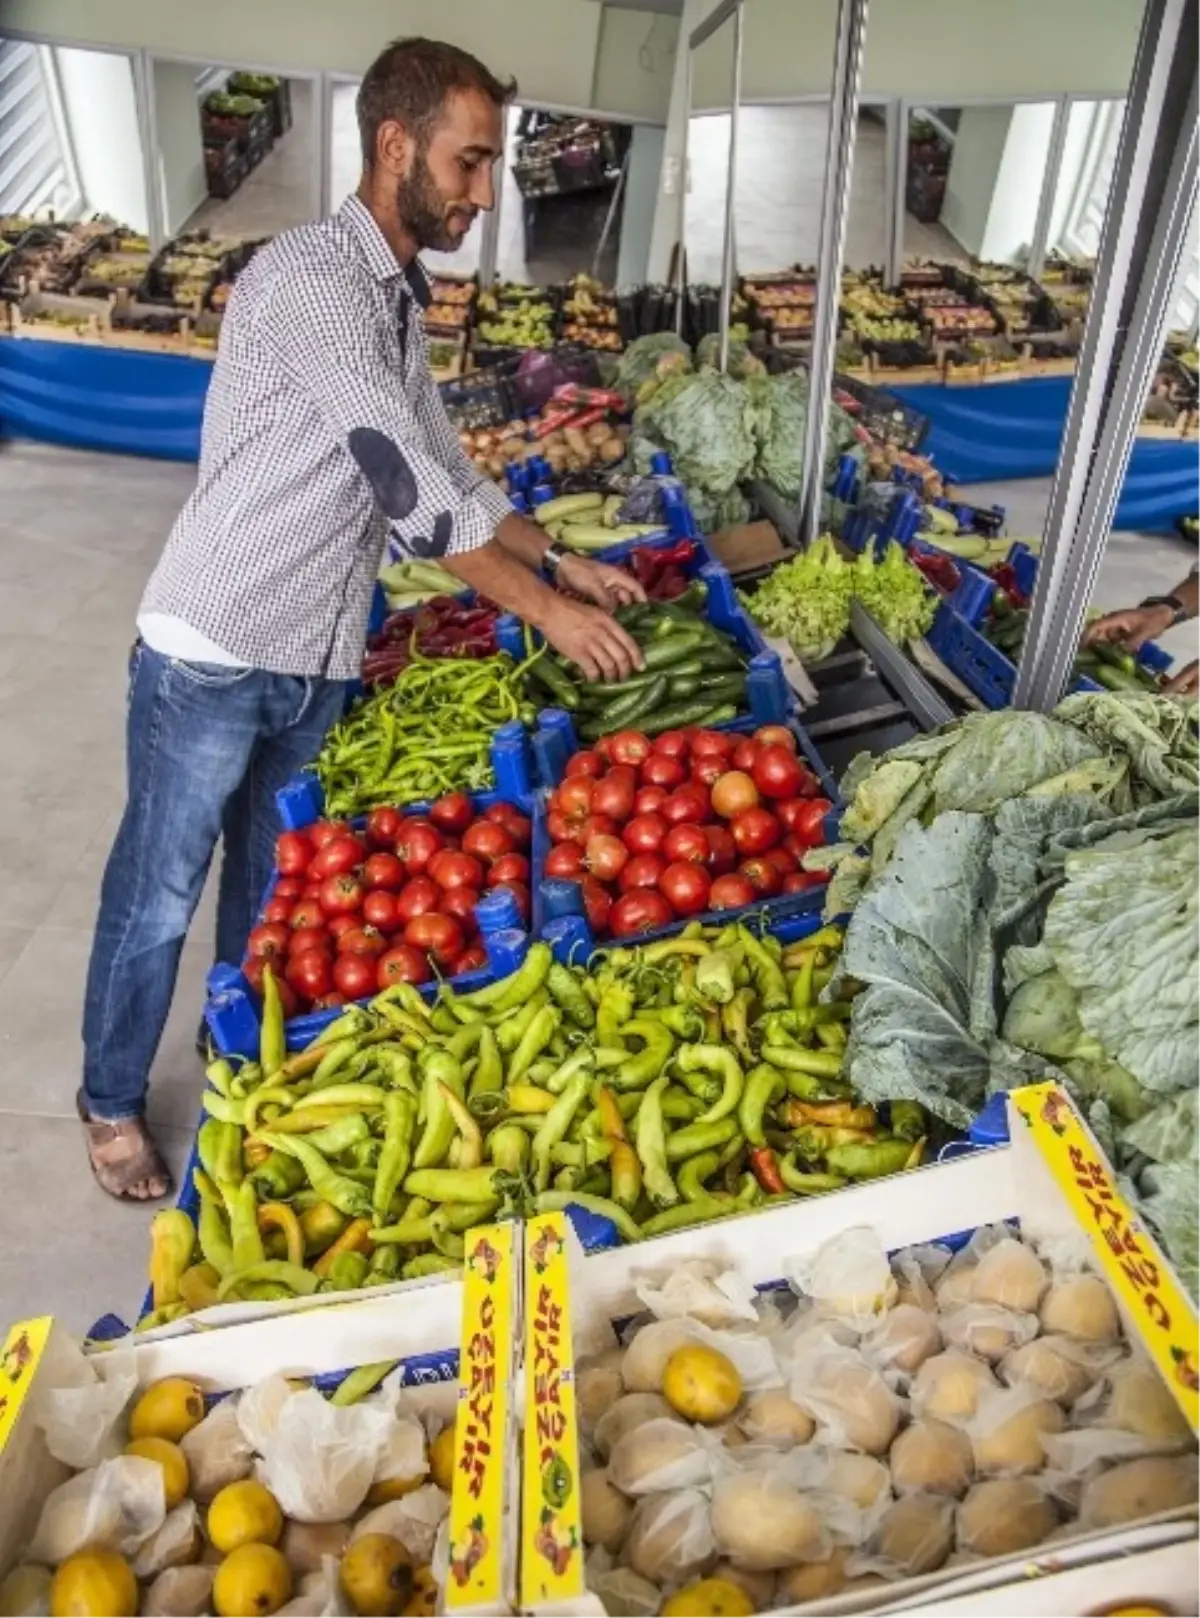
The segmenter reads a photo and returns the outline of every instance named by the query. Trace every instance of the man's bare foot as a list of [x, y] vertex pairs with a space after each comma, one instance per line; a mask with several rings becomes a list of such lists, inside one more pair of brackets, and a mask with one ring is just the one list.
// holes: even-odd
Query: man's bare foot
[[81, 1094], [76, 1102], [84, 1129], [89, 1162], [97, 1182], [105, 1192], [118, 1201], [147, 1202], [161, 1199], [172, 1191], [172, 1179], [142, 1118], [135, 1117], [115, 1122], [93, 1119], [88, 1113]]

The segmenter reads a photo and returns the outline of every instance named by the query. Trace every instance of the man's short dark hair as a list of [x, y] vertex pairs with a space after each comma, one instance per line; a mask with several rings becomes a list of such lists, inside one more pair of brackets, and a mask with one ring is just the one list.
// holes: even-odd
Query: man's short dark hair
[[516, 96], [516, 79], [500, 80], [472, 54], [447, 43], [416, 37], [394, 41], [377, 57], [364, 76], [357, 96], [356, 109], [364, 160], [369, 164], [374, 160], [379, 125], [392, 119], [404, 125], [424, 148], [438, 120], [447, 97], [454, 91], [477, 91], [501, 108]]

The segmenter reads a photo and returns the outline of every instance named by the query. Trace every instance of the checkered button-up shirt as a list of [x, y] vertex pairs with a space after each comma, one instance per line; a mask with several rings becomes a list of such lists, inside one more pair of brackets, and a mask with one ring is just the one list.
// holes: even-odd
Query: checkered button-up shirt
[[143, 598], [141, 613], [175, 616], [243, 663], [272, 672], [346, 679], [358, 675], [374, 579], [389, 535], [399, 553], [433, 560], [486, 544], [511, 507], [500, 490], [477, 472], [463, 453], [432, 380], [421, 313], [430, 293], [419, 264], [402, 270], [368, 209], [352, 195], [335, 216], [285, 233], [259, 252], [239, 279], [229, 303], [205, 409], [198, 485], [174, 526]]

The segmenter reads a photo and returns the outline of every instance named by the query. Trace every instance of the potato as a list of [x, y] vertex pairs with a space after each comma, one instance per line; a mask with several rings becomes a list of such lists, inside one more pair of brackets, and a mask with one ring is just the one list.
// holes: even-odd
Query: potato
[[830, 1548], [819, 1510], [812, 1500], [794, 1488], [773, 1481], [767, 1473], [745, 1473], [718, 1480], [713, 1492], [711, 1523], [716, 1548], [736, 1565], [759, 1571], [784, 1568], [799, 1561], [820, 1560], [827, 1556]]
[[1031, 1249], [1015, 1238], [1008, 1237], [1001, 1240], [982, 1257], [975, 1269], [972, 1282], [971, 1297], [973, 1301], [994, 1304], [1023, 1313], [1035, 1313], [1049, 1280], [1045, 1267]]
[[939, 1351], [943, 1343], [936, 1316], [924, 1309], [910, 1304], [897, 1304], [872, 1330], [864, 1341], [863, 1348], [867, 1358], [884, 1369], [893, 1369], [909, 1373], [915, 1372], [925, 1360]]
[[828, 1453], [828, 1467], [820, 1488], [846, 1499], [864, 1510], [875, 1506], [890, 1489], [890, 1477], [887, 1467], [873, 1457], [849, 1451], [833, 1450]]
[[1043, 1332], [1058, 1333], [1097, 1342], [1114, 1342], [1120, 1338], [1120, 1321], [1115, 1303], [1105, 1283], [1096, 1276], [1081, 1274], [1053, 1283], [1041, 1304], [1040, 1317]]
[[1065, 1417], [1059, 1405], [1048, 1398], [1023, 1402], [1024, 1394], [1008, 1391], [984, 1401], [978, 1413], [972, 1437], [976, 1469], [982, 1475], [1010, 1475], [1036, 1471], [1045, 1464], [1046, 1454], [1041, 1434], [1061, 1432], [1065, 1426]]
[[323, 1556], [340, 1558], [347, 1545], [353, 1525], [349, 1521], [326, 1524], [309, 1524], [290, 1520], [286, 1521], [280, 1547], [294, 1575], [298, 1577], [308, 1573], [321, 1571]]
[[608, 437], [597, 445], [597, 457], [604, 464], [611, 464], [622, 459], [625, 453], [625, 443], [620, 437]]
[[954, 1507], [951, 1501], [939, 1496], [924, 1494], [909, 1494], [900, 1498], [883, 1514], [869, 1542], [869, 1553], [894, 1564], [900, 1577], [915, 1577], [939, 1568], [949, 1554], [954, 1542]]
[[624, 1349], [615, 1347], [598, 1356], [580, 1361], [576, 1371], [576, 1405], [583, 1428], [589, 1432], [609, 1408], [613, 1406], [625, 1391], [621, 1371]]
[[999, 1368], [1001, 1376], [1010, 1387], [1027, 1386], [1066, 1405], [1073, 1404], [1096, 1381], [1096, 1372], [1079, 1353], [1079, 1344], [1070, 1339], [1059, 1336], [1039, 1337], [1013, 1350], [1004, 1357]]
[[961, 1265], [949, 1268], [935, 1283], [933, 1289], [939, 1310], [946, 1311], [955, 1309], [970, 1301], [974, 1282], [975, 1265]]
[[607, 1458], [612, 1450], [625, 1434], [644, 1424], [663, 1418], [672, 1419], [674, 1414], [664, 1397], [656, 1393], [629, 1393], [618, 1399], [598, 1421], [592, 1436], [593, 1445], [602, 1458]]
[[782, 1450], [808, 1442], [816, 1428], [810, 1415], [781, 1389], [769, 1389], [750, 1395], [737, 1421], [738, 1426], [751, 1442], [765, 1444]]
[[957, 1529], [960, 1547], [971, 1554], [987, 1557], [1008, 1555], [1042, 1542], [1057, 1527], [1058, 1519], [1054, 1506], [1041, 1489], [1028, 1477], [986, 1480], [976, 1484], [958, 1508]]
[[634, 1509], [612, 1483], [606, 1469], [592, 1469], [583, 1474], [580, 1483], [580, 1503], [583, 1537], [586, 1544], [598, 1544], [615, 1553], [622, 1546], [628, 1534]]
[[667, 1364], [677, 1349], [688, 1343], [701, 1341], [701, 1335], [689, 1320], [673, 1318], [652, 1322], [638, 1331], [626, 1350], [621, 1368], [624, 1385], [631, 1392], [661, 1392]]
[[980, 1357], [994, 1363], [1015, 1347], [1032, 1339], [1038, 1331], [1037, 1316], [1020, 1314], [994, 1305], [970, 1303], [942, 1316], [941, 1331], [947, 1347]]
[[894, 1440], [889, 1456], [893, 1485], [898, 1493], [928, 1493], [961, 1497], [971, 1485], [974, 1472], [974, 1457], [972, 1443], [966, 1434], [959, 1429], [935, 1420], [923, 1419], [914, 1422]]
[[1132, 1360], [1114, 1369], [1110, 1378], [1110, 1396], [1105, 1410], [1104, 1423], [1139, 1435], [1153, 1443], [1183, 1443], [1191, 1441], [1191, 1430], [1169, 1391], [1155, 1369], [1146, 1361]]
[[919, 1370], [912, 1386], [911, 1395], [914, 1410], [923, 1415], [948, 1420], [967, 1418], [974, 1414], [982, 1392], [999, 1386], [990, 1369], [983, 1361], [956, 1350], [950, 1350], [926, 1360]]
[[779, 1575], [777, 1587], [777, 1599], [781, 1605], [799, 1605], [803, 1603], [831, 1597], [840, 1593], [846, 1585], [845, 1564], [850, 1553], [845, 1547], [837, 1546], [826, 1560], [796, 1566]]
[[657, 1585], [680, 1583], [697, 1573], [713, 1554], [715, 1546], [710, 1523], [709, 1501], [704, 1494], [693, 1488], [647, 1497], [636, 1508], [625, 1550], [625, 1559], [635, 1572]]
[[610, 437], [612, 429], [608, 423], [600, 421], [589, 424], [584, 434], [588, 442], [594, 445], [601, 444]]
[[1088, 1482], [1083, 1489], [1080, 1506], [1080, 1526], [1091, 1529], [1106, 1528], [1161, 1512], [1193, 1504], [1197, 1499], [1197, 1457], [1191, 1455], [1179, 1457], [1156, 1456], [1139, 1458], [1114, 1467]]
[[900, 1423], [901, 1405], [879, 1373], [857, 1354], [848, 1351], [819, 1357], [803, 1378], [803, 1390], [793, 1385], [800, 1401], [815, 1417], [832, 1442], [872, 1454], [881, 1454], [887, 1450]]
[[671, 1419], [660, 1419], [644, 1423], [625, 1433], [609, 1454], [608, 1473], [611, 1480], [624, 1494], [635, 1496], [671, 1489], [692, 1487], [707, 1483], [711, 1475], [710, 1451], [704, 1441], [685, 1423]]

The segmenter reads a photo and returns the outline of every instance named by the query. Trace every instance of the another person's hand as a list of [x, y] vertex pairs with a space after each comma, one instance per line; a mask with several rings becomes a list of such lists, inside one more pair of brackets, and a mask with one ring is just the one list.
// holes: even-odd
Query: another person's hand
[[1200, 661], [1193, 660], [1168, 682], [1165, 688], [1166, 693], [1200, 697]]
[[545, 637], [562, 655], [580, 667], [589, 681], [620, 681], [644, 666], [641, 651], [627, 631], [602, 608], [560, 597], [555, 606], [552, 618], [544, 626]]
[[1106, 614], [1086, 627], [1082, 644], [1116, 643], [1134, 653], [1146, 642], [1165, 632], [1174, 622], [1174, 614], [1169, 606], [1158, 605], [1119, 610]]
[[584, 556], [571, 554], [561, 558], [556, 581], [565, 589], [611, 612], [618, 606], [646, 601], [645, 590], [635, 578], [618, 568]]

